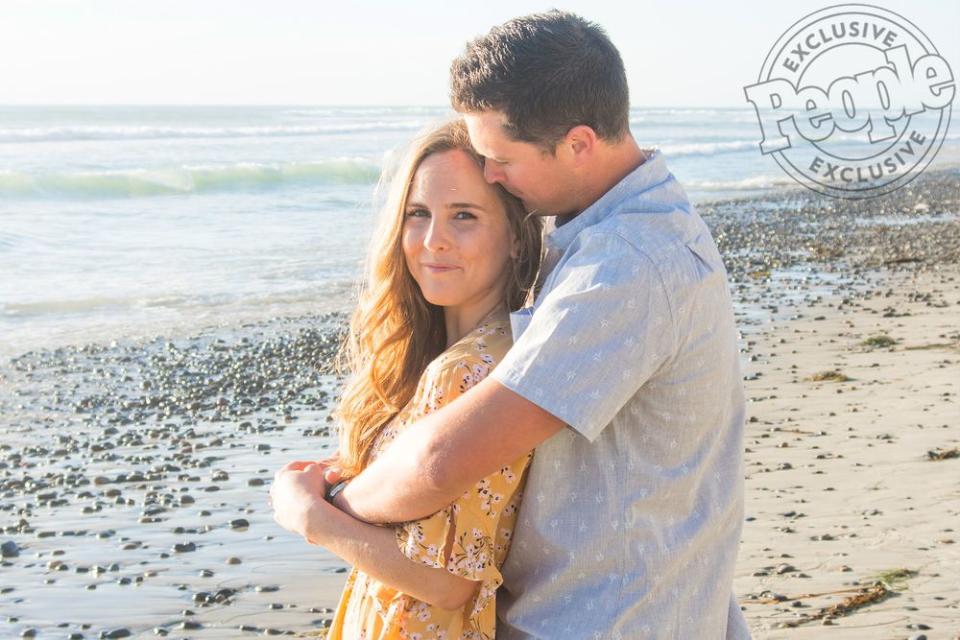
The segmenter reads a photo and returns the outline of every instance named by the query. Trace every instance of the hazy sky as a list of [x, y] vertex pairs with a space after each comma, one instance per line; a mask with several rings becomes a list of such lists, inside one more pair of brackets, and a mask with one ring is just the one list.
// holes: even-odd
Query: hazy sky
[[[804, 15], [832, 3], [827, 2], [582, 0], [557, 4], [522, 0], [466, 2], [368, 2], [203, 0], [84, 0], [80, 1], [0, 0], [0, 104], [126, 103], [131, 104], [447, 104], [447, 68], [467, 40], [514, 16], [555, 7], [572, 10], [604, 26], [624, 56], [634, 105], [745, 105], [741, 87], [754, 81], [767, 52], [782, 32]], [[960, 74], [960, 0], [901, 0], [881, 3], [922, 28], [956, 72]]]

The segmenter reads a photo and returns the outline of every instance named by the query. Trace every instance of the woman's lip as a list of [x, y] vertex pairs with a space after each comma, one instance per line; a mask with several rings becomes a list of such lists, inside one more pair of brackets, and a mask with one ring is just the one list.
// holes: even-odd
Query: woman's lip
[[458, 267], [450, 265], [433, 264], [429, 263], [423, 263], [424, 267], [432, 271], [442, 272], [451, 271], [459, 268]]

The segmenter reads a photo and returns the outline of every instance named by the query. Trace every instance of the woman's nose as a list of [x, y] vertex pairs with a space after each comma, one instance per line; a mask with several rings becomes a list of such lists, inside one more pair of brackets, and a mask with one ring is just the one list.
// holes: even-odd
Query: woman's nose
[[449, 235], [443, 223], [434, 218], [431, 222], [424, 237], [424, 246], [427, 250], [435, 252], [448, 249], [450, 244]]

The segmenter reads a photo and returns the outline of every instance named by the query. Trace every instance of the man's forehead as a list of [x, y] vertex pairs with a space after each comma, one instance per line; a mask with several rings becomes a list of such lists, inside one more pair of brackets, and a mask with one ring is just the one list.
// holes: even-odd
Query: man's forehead
[[482, 111], [470, 112], [463, 113], [463, 118], [467, 121], [468, 125], [482, 125], [487, 128], [500, 129], [508, 122], [507, 116], [501, 111], [491, 109]]
[[468, 113], [464, 116], [472, 142], [482, 152], [481, 145], [491, 145], [502, 146], [510, 141], [503, 126], [507, 121], [505, 116], [501, 113], [496, 111], [485, 111], [476, 113]]

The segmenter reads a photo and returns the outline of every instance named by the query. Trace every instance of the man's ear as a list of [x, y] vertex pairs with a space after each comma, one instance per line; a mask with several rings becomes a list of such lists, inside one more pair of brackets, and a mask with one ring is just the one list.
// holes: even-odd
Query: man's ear
[[564, 142], [570, 150], [575, 160], [580, 160], [585, 159], [591, 155], [597, 145], [598, 137], [595, 131], [590, 127], [586, 125], [577, 125], [569, 130], [564, 138]]

